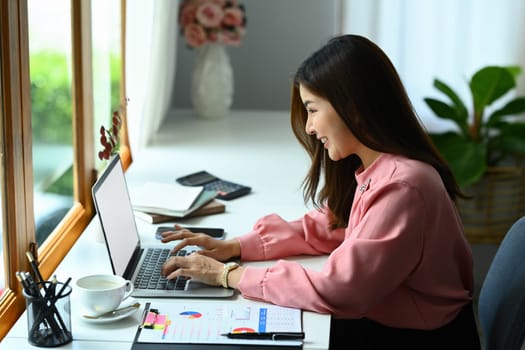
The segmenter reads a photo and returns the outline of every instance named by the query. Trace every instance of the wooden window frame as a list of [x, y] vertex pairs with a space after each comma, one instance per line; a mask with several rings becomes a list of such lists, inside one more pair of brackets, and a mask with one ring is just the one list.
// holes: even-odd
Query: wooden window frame
[[[97, 177], [94, 151], [93, 98], [91, 39], [91, 0], [71, 0], [72, 53], [73, 65], [72, 102], [74, 165], [74, 204], [42, 246], [36, 249], [35, 228], [33, 206], [33, 174], [30, 83], [29, 70], [28, 9], [27, 0], [0, 1], [0, 116], [2, 120], [2, 131], [3, 146], [0, 155], [4, 171], [1, 179], [3, 202], [3, 233], [7, 286], [0, 303], [0, 341], [4, 337], [25, 309], [25, 303], [20, 286], [15, 276], [15, 271], [31, 271], [24, 252], [31, 250], [37, 256], [42, 274], [46, 279], [50, 276], [92, 219], [95, 213], [91, 195], [91, 188]], [[121, 0], [122, 36], [121, 56], [122, 60], [120, 94], [125, 97], [125, 0]], [[128, 141], [126, 117], [123, 124], [120, 153], [126, 170], [132, 160]]]

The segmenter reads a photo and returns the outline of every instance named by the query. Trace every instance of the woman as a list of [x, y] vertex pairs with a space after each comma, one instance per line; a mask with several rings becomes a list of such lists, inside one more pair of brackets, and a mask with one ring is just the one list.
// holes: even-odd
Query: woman
[[[454, 201], [462, 195], [449, 168], [430, 142], [413, 109], [394, 67], [379, 47], [361, 36], [346, 35], [334, 38], [303, 62], [294, 76], [291, 109], [291, 124], [296, 137], [310, 155], [312, 163], [305, 181], [305, 199], [311, 200], [316, 208], [297, 221], [287, 222], [275, 214], [261, 218], [250, 232], [238, 238], [219, 241], [178, 228], [164, 236], [164, 242], [182, 240], [173, 250], [178, 250], [188, 244], [204, 246], [204, 251], [186, 258], [173, 258], [165, 264], [164, 273], [170, 278], [185, 275], [210, 283], [238, 289], [244, 297], [261, 300], [279, 305], [332, 314], [330, 345], [332, 349], [418, 348], [423, 349], [480, 349], [472, 308], [473, 274], [472, 257]], [[281, 260], [269, 268], [235, 267], [220, 262], [237, 256], [243, 261], [276, 259], [299, 254], [330, 254], [321, 272], [311, 271], [293, 262]]]

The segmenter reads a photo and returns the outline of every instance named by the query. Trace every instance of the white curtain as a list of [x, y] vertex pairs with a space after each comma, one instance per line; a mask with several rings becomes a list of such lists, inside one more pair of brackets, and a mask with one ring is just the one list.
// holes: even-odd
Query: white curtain
[[153, 1], [135, 0], [127, 0], [126, 47], [126, 94], [129, 99], [127, 112], [128, 122], [128, 129], [132, 154], [136, 154], [151, 141], [151, 139], [160, 126], [170, 106], [173, 91], [175, 75], [176, 52], [178, 31], [177, 26], [178, 8], [179, 2], [174, 0], [157, 0]]
[[[428, 129], [437, 129], [448, 128], [447, 124], [437, 120], [423, 101], [424, 96], [440, 97], [439, 92], [432, 87], [433, 79], [437, 77], [447, 83], [456, 90], [470, 106], [470, 97], [467, 83], [474, 72], [486, 65], [519, 65], [525, 70], [525, 1], [505, 0], [340, 0], [341, 12], [341, 33], [360, 34], [369, 38], [383, 48], [394, 64], [399, 72], [415, 108]], [[522, 95], [525, 91], [525, 71], [518, 80], [518, 91]]]

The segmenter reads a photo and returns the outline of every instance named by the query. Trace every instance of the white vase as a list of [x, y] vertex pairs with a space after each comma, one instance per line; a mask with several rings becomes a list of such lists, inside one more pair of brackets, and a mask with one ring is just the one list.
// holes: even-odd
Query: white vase
[[191, 93], [193, 106], [198, 116], [205, 119], [216, 119], [225, 117], [229, 113], [233, 99], [233, 72], [229, 57], [224, 46], [220, 44], [208, 44], [198, 49], [192, 77], [192, 88]]

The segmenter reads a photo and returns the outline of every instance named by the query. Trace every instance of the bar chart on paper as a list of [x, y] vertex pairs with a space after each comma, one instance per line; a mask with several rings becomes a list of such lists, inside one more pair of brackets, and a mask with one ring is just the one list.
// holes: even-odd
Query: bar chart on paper
[[278, 345], [299, 345], [303, 342], [296, 340], [281, 340], [277, 341], [254, 339], [231, 339], [223, 335], [227, 333], [256, 332], [260, 333], [273, 332], [302, 332], [301, 310], [257, 303], [235, 303], [229, 304], [220, 302], [214, 303], [168, 303], [159, 301], [150, 304], [143, 323], [139, 329], [136, 341], [140, 343], [191, 343], [214, 344], [257, 344], [264, 345], [270, 343]]

